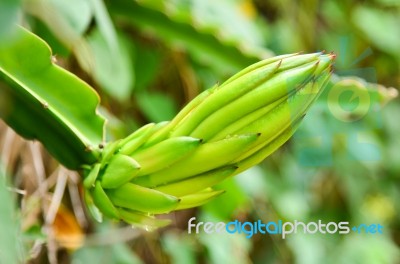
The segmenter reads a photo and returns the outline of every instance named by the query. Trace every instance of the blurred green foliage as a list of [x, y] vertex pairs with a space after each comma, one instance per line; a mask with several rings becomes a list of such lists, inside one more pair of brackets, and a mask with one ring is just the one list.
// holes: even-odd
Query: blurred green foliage
[[[298, 1], [228, 0], [215, 1], [187, 0], [113, 0], [62, 1], [58, 0], [24, 0], [18, 7], [18, 1], [3, 1], [1, 9], [0, 37], [6, 36], [9, 25], [17, 19], [9, 14], [19, 9], [18, 21], [49, 42], [61, 65], [92, 84], [101, 95], [103, 111], [109, 118], [107, 138], [114, 139], [124, 136], [145, 123], [170, 119], [182, 106], [200, 92], [257, 60], [277, 54], [322, 50], [333, 51], [338, 55], [335, 71], [342, 83], [330, 85], [311, 110], [293, 139], [261, 164], [221, 184], [218, 188], [228, 190], [225, 194], [199, 209], [176, 214], [174, 226], [151, 233], [145, 233], [133, 243], [117, 244], [104, 248], [83, 247], [70, 256], [77, 264], [89, 261], [108, 263], [137, 263], [139, 257], [145, 262], [197, 263], [396, 263], [400, 261], [400, 199], [399, 177], [400, 173], [400, 103], [398, 99], [383, 105], [395, 91], [377, 87], [373, 82], [400, 88], [400, 1], [392, 0], [351, 1], [317, 0]], [[283, 240], [278, 236], [256, 235], [249, 239], [243, 235], [187, 235], [187, 219], [196, 215], [199, 221], [228, 221], [236, 219], [243, 221], [295, 221], [348, 221], [353, 225], [375, 223], [384, 225], [384, 234], [312, 235], [294, 234]]]
[[8, 179], [2, 165], [0, 163], [0, 200], [2, 201], [0, 204], [0, 215], [2, 216], [0, 219], [0, 263], [18, 263], [22, 261], [23, 257], [21, 236], [20, 233], [20, 223], [18, 220], [18, 213], [14, 197], [10, 187], [9, 188]]

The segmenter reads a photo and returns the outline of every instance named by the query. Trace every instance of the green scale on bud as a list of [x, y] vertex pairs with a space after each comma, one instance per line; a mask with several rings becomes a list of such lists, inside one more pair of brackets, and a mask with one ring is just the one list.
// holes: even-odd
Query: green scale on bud
[[223, 193], [223, 191], [214, 191], [211, 187], [227, 178], [237, 174], [259, 163], [285, 143], [294, 134], [306, 112], [319, 95], [330, 78], [334, 54], [313, 53], [304, 55], [296, 54], [283, 55], [261, 61], [246, 68], [229, 79], [221, 85], [212, 87], [199, 95], [180, 111], [172, 121], [146, 125], [124, 139], [108, 144], [102, 153], [101, 161], [87, 169], [84, 183], [87, 203], [94, 216], [100, 221], [102, 214], [114, 219], [121, 219], [134, 225], [145, 227], [158, 227], [166, 225], [168, 221], [155, 218], [155, 215], [198, 206]]

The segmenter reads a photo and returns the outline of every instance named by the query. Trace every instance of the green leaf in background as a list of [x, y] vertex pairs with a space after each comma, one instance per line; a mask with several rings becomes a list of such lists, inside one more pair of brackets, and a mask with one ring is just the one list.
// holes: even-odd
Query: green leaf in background
[[164, 94], [160, 93], [152, 92], [154, 93], [140, 93], [136, 94], [137, 102], [140, 108], [148, 119], [157, 122], [165, 121], [170, 120], [174, 117], [177, 112], [176, 105], [173, 100], [173, 99]]
[[324, 261], [328, 260], [326, 263], [397, 263], [400, 257], [400, 250], [391, 240], [389, 236], [383, 235], [378, 235], [365, 234], [361, 235], [350, 235], [345, 237], [344, 241], [333, 251], [331, 253], [328, 259], [325, 258]]
[[14, 42], [0, 46], [0, 76], [3, 82], [0, 83], [0, 116], [15, 130], [26, 139], [37, 139], [42, 142], [49, 152], [68, 168], [77, 169], [83, 164], [96, 162], [96, 153], [90, 150], [97, 149], [99, 144], [103, 142], [103, 129], [105, 120], [95, 112], [99, 101], [99, 97], [92, 88], [75, 76], [52, 63], [51, 49], [38, 37], [22, 28], [19, 28]]
[[20, 0], [4, 0], [0, 1], [0, 40], [3, 40], [3, 38], [7, 38], [12, 32], [15, 23], [17, 22], [18, 14], [20, 6]]
[[47, 25], [37, 18], [31, 31], [33, 32], [41, 38], [51, 47], [52, 51], [53, 54], [58, 58], [67, 58], [72, 55], [72, 51], [53, 33]]
[[118, 36], [117, 43], [118, 47], [116, 50], [112, 50], [108, 44], [106, 39], [99, 30], [94, 30], [87, 39], [92, 49], [94, 57], [94, 78], [109, 95], [121, 101], [127, 100], [131, 93], [133, 87], [134, 77], [134, 72], [132, 59], [133, 45], [120, 33]]
[[125, 244], [121, 243], [116, 244], [118, 243], [106, 246], [102, 246], [84, 247], [80, 249], [73, 253], [72, 258], [72, 263], [75, 264], [94, 263], [105, 264], [112, 263], [135, 264], [139, 264], [143, 263], [134, 253], [130, 251], [129, 247]]
[[[207, 263], [227, 263], [236, 264], [251, 263], [250, 258], [249, 260], [248, 255], [252, 247], [251, 240], [246, 238], [244, 233], [240, 234], [236, 233], [235, 234], [223, 233], [216, 233], [208, 234], [203, 232], [198, 235], [201, 242], [207, 249], [208, 256]], [[207, 221], [219, 222], [219, 219], [213, 219], [208, 217], [206, 220]]]
[[383, 51], [388, 52], [397, 57], [400, 61], [400, 16], [399, 12], [393, 11], [393, 12], [381, 10], [360, 5], [356, 9], [353, 14], [353, 22], [371, 43]]
[[161, 70], [160, 66], [163, 55], [160, 51], [155, 49], [151, 47], [148, 47], [144, 45], [140, 45], [138, 42], [136, 46], [135, 61], [134, 69], [135, 71], [135, 91], [141, 91], [146, 89], [149, 84], [150, 86], [156, 78], [156, 74]]
[[94, 78], [101, 86], [105, 90], [113, 97], [121, 101], [126, 101], [128, 98], [133, 87], [134, 79], [134, 74], [132, 56], [134, 48], [133, 44], [119, 32], [116, 31], [106, 8], [102, 0], [89, 0], [94, 12], [94, 15], [97, 27], [91, 34], [89, 37], [89, 42], [93, 52], [94, 58]]
[[6, 177], [0, 163], [0, 216], [0, 263], [22, 263], [22, 257], [21, 253], [22, 248], [22, 244], [20, 240], [20, 231], [19, 222], [17, 216], [17, 211], [15, 207], [15, 202], [12, 195], [11, 191], [7, 187], [6, 181]]
[[136, 236], [134, 230], [119, 229], [112, 223], [106, 221], [102, 223], [97, 224], [93, 227], [95, 232], [86, 237], [86, 244], [71, 254], [72, 259], [71, 263], [76, 264], [94, 263], [101, 264], [107, 264], [111, 263], [122, 264], [142, 264], [143, 262], [131, 249], [124, 239], [124, 236], [132, 236], [133, 240]]
[[178, 233], [172, 232], [168, 232], [163, 238], [162, 243], [163, 247], [170, 257], [171, 259], [171, 263], [175, 263], [196, 264], [196, 242], [194, 237], [187, 234], [183, 235]]
[[36, 18], [32, 18], [31, 29], [36, 34], [42, 38], [52, 47], [53, 53], [58, 56], [69, 57], [73, 51], [82, 65], [87, 71], [90, 63], [86, 62], [90, 57], [87, 51], [86, 42], [81, 38], [88, 28], [93, 17], [93, 12], [90, 5], [86, 1], [76, 0], [72, 0], [67, 2], [62, 0], [51, 0], [44, 2], [42, 0], [32, 1], [28, 0], [24, 2], [24, 9], [33, 15]]
[[400, 155], [398, 155], [398, 151], [400, 148], [400, 137], [399, 139], [400, 123], [398, 122], [398, 118], [400, 115], [400, 106], [397, 100], [397, 105], [396, 102], [389, 103], [387, 107], [384, 109], [383, 114], [384, 126], [388, 128], [384, 135], [385, 137], [385, 142], [387, 146], [385, 150], [384, 156], [384, 160], [386, 160], [388, 164], [388, 170], [393, 173], [398, 180], [400, 177], [399, 171], [400, 173]]
[[300, 233], [294, 236], [290, 237], [290, 236], [286, 238], [287, 243], [289, 248], [291, 248], [293, 253], [293, 257], [296, 262], [293, 263], [302, 263], [317, 264], [323, 262], [325, 263], [324, 258], [325, 256], [323, 239], [318, 233], [312, 236], [308, 236]]
[[59, 0], [51, 0], [51, 2], [60, 14], [74, 30], [77, 34], [82, 35], [86, 31], [89, 26], [93, 16], [93, 12], [90, 5], [87, 1], [77, 0], [71, 0], [67, 1]]
[[124, 20], [134, 25], [145, 32], [149, 32], [155, 37], [164, 41], [176, 49], [187, 50], [195, 59], [203, 64], [213, 67], [216, 71], [224, 73], [232, 73], [241, 69], [257, 61], [262, 57], [268, 57], [272, 54], [267, 50], [263, 50], [262, 54], [255, 55], [240, 48], [228, 41], [223, 41], [219, 39], [212, 33], [205, 31], [201, 31], [192, 25], [175, 20], [158, 11], [143, 5], [138, 4], [133, 1], [127, 1], [120, 0], [110, 3], [110, 11], [116, 18]]
[[101, 34], [104, 38], [109, 48], [113, 53], [118, 51], [119, 47], [118, 46], [117, 34], [113, 24], [109, 16], [107, 9], [104, 4], [103, 0], [88, 0], [90, 3], [94, 12], [96, 23]]
[[257, 53], [263, 45], [264, 39], [261, 29], [255, 22], [256, 12], [252, 5], [252, 1], [245, 0], [241, 1], [221, 0], [220, 1], [206, 0], [201, 1], [191, 0], [191, 9], [186, 11], [193, 16], [193, 20], [198, 23], [197, 27], [206, 29], [213, 30], [219, 34], [221, 38], [227, 42], [233, 42], [251, 52]]
[[[37, 18], [45, 24], [52, 33], [67, 49], [72, 51], [80, 65], [84, 70], [90, 73], [91, 71], [91, 66], [92, 58], [86, 42], [83, 37], [83, 31], [88, 25], [88, 20], [90, 20], [92, 16], [90, 10], [87, 10], [87, 5], [81, 4], [80, 7], [84, 10], [76, 9], [70, 6], [69, 11], [65, 10], [62, 12], [58, 10], [64, 7], [56, 0], [53, 2], [45, 0], [25, 0], [23, 7], [25, 12]], [[69, 14], [75, 10], [79, 10], [78, 13], [82, 16], [81, 20]]]
[[140, 4], [166, 14], [174, 21], [193, 25], [197, 29], [205, 32], [214, 33], [223, 43], [233, 43], [250, 53], [258, 54], [262, 53], [263, 46], [265, 39], [263, 34], [266, 29], [266, 24], [259, 25], [257, 19], [257, 12], [252, 1], [246, 0], [235, 1], [227, 0], [214, 1], [212, 0], [204, 0], [200, 1], [194, 0], [184, 0], [186, 1], [176, 0], [158, 1], [150, 0], [139, 0]]

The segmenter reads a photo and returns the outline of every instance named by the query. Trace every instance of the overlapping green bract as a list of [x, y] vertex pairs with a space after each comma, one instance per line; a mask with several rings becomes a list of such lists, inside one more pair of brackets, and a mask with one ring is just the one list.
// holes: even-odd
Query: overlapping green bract
[[292, 136], [309, 107], [322, 91], [330, 76], [332, 60], [336, 57], [331, 54], [314, 53], [305, 55], [293, 54], [275, 57], [256, 63], [238, 73], [222, 84], [205, 91], [188, 104], [172, 121], [146, 125], [126, 138], [110, 144], [103, 150], [101, 163], [94, 165], [85, 178], [85, 184], [88, 203], [96, 214], [98, 208], [101, 213], [115, 219], [122, 219], [132, 224], [148, 226], [161, 226], [167, 223], [156, 219], [152, 215], [198, 206], [223, 192], [211, 190], [212, 186], [260, 162], [286, 142]]

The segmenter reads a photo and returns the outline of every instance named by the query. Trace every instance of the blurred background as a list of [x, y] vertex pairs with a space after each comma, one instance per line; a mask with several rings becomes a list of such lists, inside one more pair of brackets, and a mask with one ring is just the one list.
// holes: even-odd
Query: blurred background
[[[131, 228], [123, 223], [110, 222], [96, 223], [87, 213], [82, 200], [81, 179], [79, 175], [61, 168], [38, 143], [25, 141], [0, 122], [0, 156], [7, 182], [0, 182], [12, 192], [1, 192], [0, 247], [8, 258], [18, 262], [39, 263], [371, 263], [400, 263], [400, 186], [400, 100], [394, 98], [400, 85], [400, 0], [347, 1], [319, 0], [294, 1], [232, 0], [139, 0], [68, 0], [5, 0], [0, 3], [0, 37], [5, 35], [11, 23], [19, 23], [44, 39], [53, 51], [53, 61], [72, 72], [93, 86], [101, 96], [101, 112], [108, 118], [107, 139], [112, 140], [124, 137], [146, 123], [170, 120], [188, 102], [203, 90], [223, 81], [241, 69], [259, 60], [280, 54], [300, 52], [332, 51], [337, 54], [334, 80], [312, 108], [298, 131], [290, 141], [259, 165], [217, 186], [227, 192], [205, 206], [166, 215], [174, 221], [171, 226], [151, 232]], [[284, 239], [277, 235], [256, 234], [249, 240], [243, 234], [227, 235], [188, 234], [187, 221], [194, 216], [200, 221], [282, 221], [325, 222], [349, 221], [351, 225], [382, 224], [384, 234], [293, 234]]]

